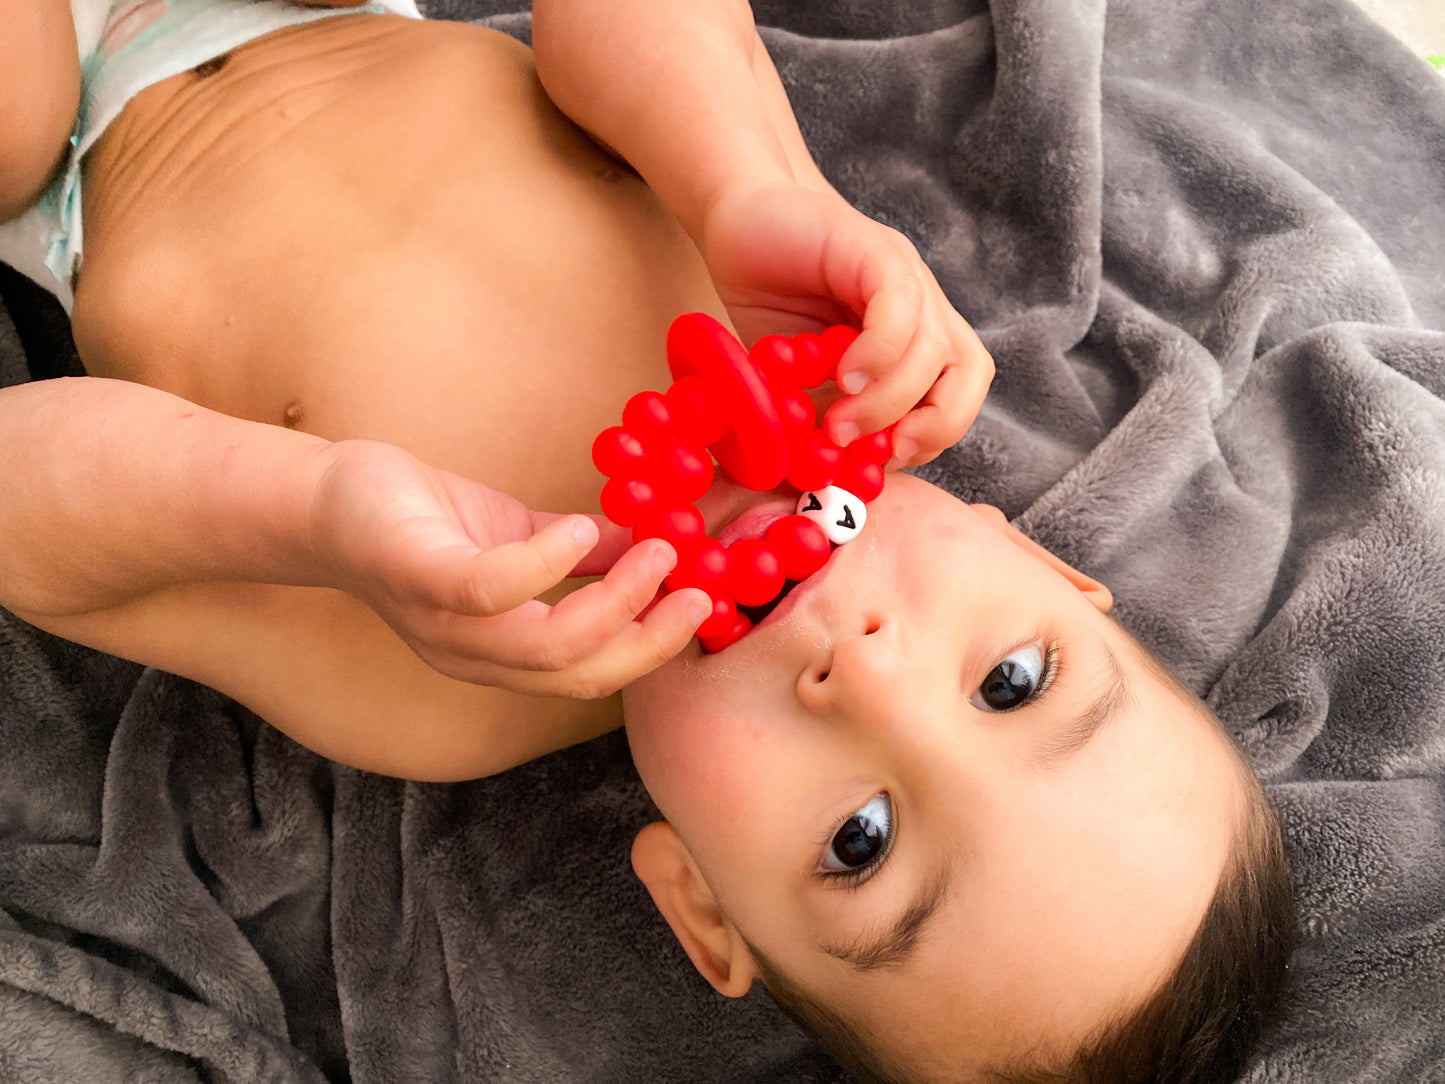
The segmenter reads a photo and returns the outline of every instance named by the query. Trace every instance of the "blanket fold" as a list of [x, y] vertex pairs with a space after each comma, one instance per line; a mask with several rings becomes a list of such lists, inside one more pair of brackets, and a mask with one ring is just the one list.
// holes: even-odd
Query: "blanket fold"
[[[1244, 747], [1282, 811], [1300, 898], [1295, 993], [1243, 1079], [1328, 1084], [1445, 1079], [1445, 482], [1445, 82], [1344, 0], [901, 0], [759, 0], [757, 16], [818, 164], [849, 200], [911, 238], [997, 358], [996, 388], [969, 436], [919, 473], [964, 498], [999, 504], [1028, 534], [1114, 588], [1119, 619], [1206, 698]], [[401, 783], [325, 763], [217, 692], [62, 642], [0, 612], [0, 1079], [20, 1080], [657, 1082], [837, 1082], [843, 1075], [759, 994], [725, 1004], [692, 970], [625, 863], [631, 837], [654, 813], [616, 733], [488, 780], [448, 786]], [[62, 313], [0, 267], [0, 385], [78, 371]], [[528, 16], [507, 0], [436, 0], [429, 15], [483, 21], [526, 39]]]

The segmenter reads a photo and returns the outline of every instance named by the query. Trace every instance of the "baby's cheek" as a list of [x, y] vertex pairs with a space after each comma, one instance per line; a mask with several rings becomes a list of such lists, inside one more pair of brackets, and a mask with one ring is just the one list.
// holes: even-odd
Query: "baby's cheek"
[[763, 796], [759, 793], [768, 786], [771, 767], [778, 757], [765, 729], [754, 717], [705, 714], [696, 719], [689, 731], [689, 739], [677, 751], [677, 768], [689, 801], [714, 822], [732, 825], [747, 824], [756, 818]]

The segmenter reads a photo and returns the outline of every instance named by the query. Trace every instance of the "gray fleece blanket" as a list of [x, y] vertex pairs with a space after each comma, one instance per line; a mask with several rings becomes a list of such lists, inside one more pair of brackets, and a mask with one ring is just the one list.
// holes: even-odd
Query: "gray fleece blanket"
[[[1300, 899], [1295, 995], [1245, 1079], [1315, 1083], [1445, 1080], [1445, 268], [1445, 81], [1340, 0], [1009, 0], [764, 0], [757, 14], [819, 164], [850, 200], [911, 236], [997, 357], [999, 379], [977, 426], [924, 474], [964, 497], [996, 502], [1039, 540], [1115, 587], [1120, 618], [1203, 693], [1244, 745], [1283, 811]], [[0, 614], [0, 1079], [46, 1081], [835, 1081], [842, 1075], [758, 994], [725, 1004], [693, 973], [627, 868], [627, 844], [652, 812], [617, 734], [475, 784], [417, 786], [333, 766], [297, 746], [233, 703], [195, 684], [78, 648]], [[63, 317], [30, 287], [0, 269], [0, 375], [7, 384], [76, 370]], [[432, 16], [485, 20], [526, 38], [527, 16], [487, 0], [435, 0]]]

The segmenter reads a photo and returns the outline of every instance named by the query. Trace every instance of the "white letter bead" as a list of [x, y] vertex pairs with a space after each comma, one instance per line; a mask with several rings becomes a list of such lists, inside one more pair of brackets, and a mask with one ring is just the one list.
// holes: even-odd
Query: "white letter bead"
[[853, 494], [837, 486], [830, 486], [815, 492], [811, 491], [802, 493], [797, 505], [797, 513], [817, 523], [823, 530], [830, 542], [840, 545], [850, 541], [860, 533], [866, 522], [867, 515], [865, 503]]

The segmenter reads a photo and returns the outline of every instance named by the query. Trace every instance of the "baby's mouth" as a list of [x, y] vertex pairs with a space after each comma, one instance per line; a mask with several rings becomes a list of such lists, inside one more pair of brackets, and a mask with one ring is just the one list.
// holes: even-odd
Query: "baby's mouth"
[[748, 617], [756, 626], [772, 613], [790, 592], [802, 581], [786, 580], [782, 589], [771, 601], [759, 606], [747, 606], [739, 605], [738, 610]]
[[713, 532], [713, 536], [725, 546], [744, 538], [761, 538], [772, 523], [793, 511], [797, 495], [774, 492], [763, 494], [749, 493], [749, 499], [744, 506], [725, 518], [722, 524]]

